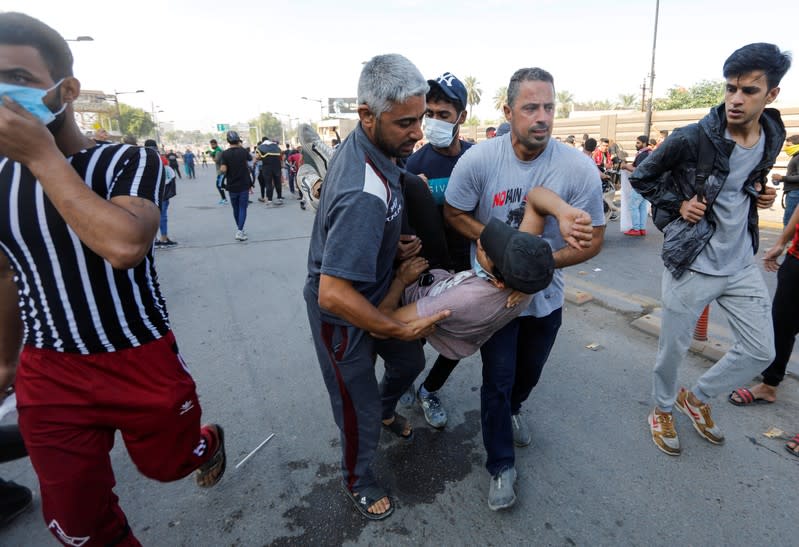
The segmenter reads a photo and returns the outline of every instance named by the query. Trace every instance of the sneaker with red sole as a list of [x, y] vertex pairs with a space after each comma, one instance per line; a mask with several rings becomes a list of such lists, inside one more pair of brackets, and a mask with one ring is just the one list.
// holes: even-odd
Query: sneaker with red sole
[[658, 413], [654, 408], [648, 416], [648, 421], [653, 441], [660, 450], [669, 455], [678, 456], [681, 452], [680, 445], [676, 430], [674, 426], [673, 417], [672, 413]]
[[724, 436], [720, 429], [714, 422], [711, 416], [711, 409], [709, 404], [703, 403], [696, 405], [691, 404], [688, 398], [689, 391], [682, 387], [676, 399], [675, 405], [678, 410], [690, 418], [695, 430], [705, 439], [714, 444], [722, 444], [724, 441]]
[[638, 230], [634, 229], [631, 229], [624, 232], [624, 235], [631, 236], [640, 236], [641, 234], [642, 233]]
[[642, 236], [646, 236], [647, 234], [646, 230], [645, 229], [641, 229], [640, 231], [639, 229], [639, 235]]

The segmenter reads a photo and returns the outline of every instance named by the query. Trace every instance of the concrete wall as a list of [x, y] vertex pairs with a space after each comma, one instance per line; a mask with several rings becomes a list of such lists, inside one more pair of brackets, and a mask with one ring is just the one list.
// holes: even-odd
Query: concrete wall
[[[591, 138], [605, 137], [616, 140], [632, 158], [635, 152], [634, 144], [636, 137], [644, 131], [645, 112], [627, 112], [617, 114], [604, 112], [594, 116], [582, 114], [578, 118], [557, 118], [554, 123], [553, 138], [558, 137], [564, 140], [569, 135], [574, 135], [578, 143], [582, 140], [582, 135], [587, 132]], [[696, 122], [708, 113], [709, 108], [662, 111], [654, 111], [652, 116], [651, 137], [656, 138], [661, 130], [672, 130], [685, 125]], [[788, 135], [799, 134], [799, 106], [778, 105]], [[462, 126], [461, 135], [465, 138], [473, 138], [477, 141], [485, 140], [485, 125], [475, 127]], [[775, 166], [784, 168], [790, 158], [782, 152]]]

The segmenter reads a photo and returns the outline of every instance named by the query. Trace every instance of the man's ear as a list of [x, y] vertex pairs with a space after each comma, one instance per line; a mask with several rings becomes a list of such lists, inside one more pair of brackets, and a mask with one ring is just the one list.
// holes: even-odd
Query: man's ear
[[775, 87], [768, 92], [766, 98], [766, 104], [769, 104], [773, 102], [777, 97], [779, 95], [780, 89], [779, 87]]
[[61, 98], [64, 102], [69, 103], [74, 102], [80, 94], [81, 85], [78, 79], [71, 76], [65, 78], [60, 87], [61, 93]]
[[511, 112], [512, 112], [511, 108], [508, 104], [504, 104], [506, 105], [503, 105], [503, 111], [506, 121], [510, 122], [511, 120]]
[[358, 115], [361, 123], [363, 127], [371, 129], [373, 128], [376, 122], [376, 117], [367, 104], [360, 104], [358, 107]]
[[467, 110], [464, 109], [460, 114], [456, 122], [456, 124], [462, 124], [466, 121], [467, 117]]

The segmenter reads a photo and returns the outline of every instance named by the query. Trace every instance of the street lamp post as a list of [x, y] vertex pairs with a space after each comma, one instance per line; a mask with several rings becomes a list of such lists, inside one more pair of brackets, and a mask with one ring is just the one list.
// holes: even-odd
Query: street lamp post
[[308, 101], [318, 102], [320, 106], [320, 121], [324, 119], [324, 103], [322, 99], [312, 98], [303, 96], [301, 99]]
[[650, 73], [649, 94], [645, 122], [644, 135], [650, 136], [653, 103], [654, 93], [655, 63], [655, 56], [657, 37], [658, 18], [659, 10], [659, 0], [656, 0], [656, 8], [652, 52]]
[[[119, 92], [115, 90], [113, 94], [113, 99], [115, 103], [120, 133], [122, 132], [121, 119], [121, 111], [119, 103], [118, 96], [124, 94], [133, 94], [144, 93], [144, 90], [140, 89], [133, 91], [127, 91]], [[111, 96], [107, 96], [108, 98], [112, 98]]]
[[94, 41], [93, 37], [89, 36], [78, 36], [75, 38], [65, 39], [65, 41], [70, 42], [79, 42]]
[[160, 137], [159, 124], [157, 114], [165, 111], [161, 110], [159, 106], [156, 106], [151, 100], [151, 108], [153, 121], [155, 129], [155, 137], [156, 143], [160, 150]]

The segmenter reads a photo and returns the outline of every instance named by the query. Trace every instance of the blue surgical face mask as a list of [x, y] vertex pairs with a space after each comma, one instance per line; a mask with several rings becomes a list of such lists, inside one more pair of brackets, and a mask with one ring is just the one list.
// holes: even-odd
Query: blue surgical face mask
[[57, 112], [53, 113], [44, 102], [44, 97], [52, 90], [58, 87], [64, 80], [63, 78], [50, 88], [44, 89], [0, 83], [0, 97], [7, 96], [13, 100], [26, 110], [38, 118], [43, 124], [47, 125], [54, 121], [57, 115], [61, 114], [66, 108], [66, 102]]
[[449, 147], [453, 140], [456, 128], [455, 124], [450, 123], [432, 118], [424, 118], [424, 135], [428, 142], [435, 148], [445, 148]]

